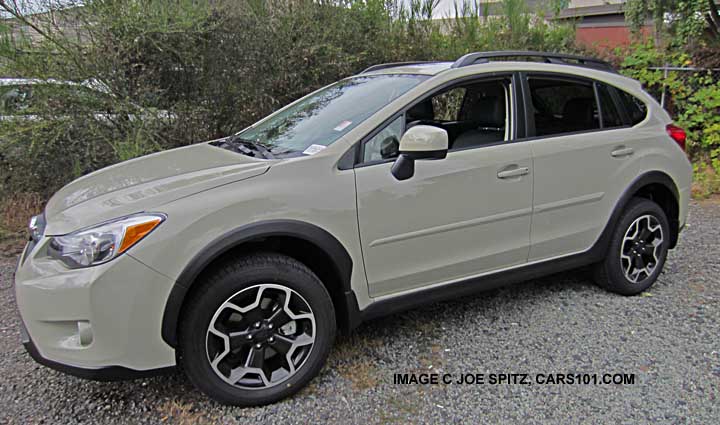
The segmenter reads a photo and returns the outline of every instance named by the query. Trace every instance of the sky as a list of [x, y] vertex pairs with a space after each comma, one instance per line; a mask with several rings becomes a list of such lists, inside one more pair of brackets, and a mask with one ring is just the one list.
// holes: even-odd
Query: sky
[[[444, 18], [450, 16], [454, 16], [454, 4], [456, 1], [460, 4], [464, 0], [440, 0], [437, 5], [433, 12], [433, 18]], [[406, 5], [410, 4], [411, 0], [402, 0]], [[482, 2], [486, 2], [489, 0], [471, 0], [471, 2], [477, 1]]]
[[[438, 18], [453, 17], [455, 14], [455, 3], [462, 4], [464, 0], [440, 0], [433, 13], [433, 18]], [[501, 0], [468, 0], [469, 3], [473, 4], [477, 2], [480, 6], [482, 11], [483, 3], [493, 3]], [[402, 0], [405, 4], [409, 4], [411, 0]]]

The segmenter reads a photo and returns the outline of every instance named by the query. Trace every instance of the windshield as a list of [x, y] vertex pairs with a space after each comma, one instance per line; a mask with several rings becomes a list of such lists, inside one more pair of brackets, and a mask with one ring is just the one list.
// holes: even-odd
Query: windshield
[[340, 81], [303, 99], [294, 105], [243, 131], [235, 136], [245, 141], [255, 143], [267, 148], [274, 155], [295, 156], [289, 154], [311, 154], [316, 153], [335, 141], [383, 107], [428, 77], [420, 75], [376, 75], [356, 77]]

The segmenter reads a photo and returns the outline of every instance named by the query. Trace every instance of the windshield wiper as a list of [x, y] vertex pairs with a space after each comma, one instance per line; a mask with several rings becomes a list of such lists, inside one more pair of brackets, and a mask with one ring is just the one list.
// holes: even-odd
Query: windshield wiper
[[236, 135], [224, 140], [225, 143], [231, 146], [240, 153], [250, 156], [255, 157], [259, 155], [266, 159], [275, 159], [275, 156], [267, 147], [260, 143], [244, 139]]

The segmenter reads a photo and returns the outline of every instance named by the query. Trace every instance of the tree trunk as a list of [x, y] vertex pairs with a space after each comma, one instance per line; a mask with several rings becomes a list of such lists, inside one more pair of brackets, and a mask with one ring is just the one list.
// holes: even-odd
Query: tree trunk
[[714, 0], [708, 0], [709, 6], [709, 15], [710, 19], [709, 19], [712, 31], [716, 36], [720, 33], [720, 15], [718, 12], [718, 7]]

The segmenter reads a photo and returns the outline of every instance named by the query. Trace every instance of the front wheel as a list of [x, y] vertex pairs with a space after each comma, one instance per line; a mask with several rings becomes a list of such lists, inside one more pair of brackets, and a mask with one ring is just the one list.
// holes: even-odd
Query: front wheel
[[667, 216], [660, 206], [650, 200], [643, 198], [632, 198], [619, 220], [610, 243], [606, 258], [595, 266], [595, 279], [599, 286], [622, 295], [633, 295], [643, 292], [655, 282], [661, 271], [666, 259], [669, 244], [670, 232]]
[[180, 328], [180, 361], [191, 382], [202, 391], [216, 400], [226, 404], [245, 406], [268, 404], [286, 397], [300, 390], [319, 372], [327, 357], [335, 336], [336, 328], [333, 304], [327, 291], [318, 278], [303, 264], [289, 257], [275, 254], [250, 255], [223, 266], [203, 282], [184, 312]]

